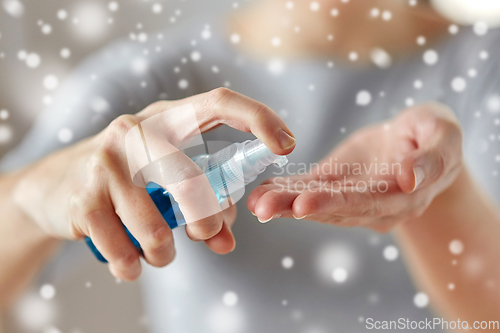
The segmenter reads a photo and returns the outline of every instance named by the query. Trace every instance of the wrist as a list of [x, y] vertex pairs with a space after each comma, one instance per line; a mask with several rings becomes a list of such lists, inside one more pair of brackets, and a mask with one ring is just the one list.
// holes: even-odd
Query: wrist
[[471, 176], [467, 168], [463, 166], [458, 175], [451, 185], [447, 187], [444, 191], [437, 195], [426, 210], [421, 216], [414, 218], [401, 225], [399, 229], [403, 231], [408, 231], [415, 232], [415, 229], [425, 229], [426, 227], [433, 228], [439, 227], [439, 223], [443, 221], [452, 221], [462, 217], [468, 215], [467, 211], [470, 205], [475, 203], [480, 198], [483, 203], [488, 200], [484, 200], [483, 195]]
[[11, 228], [16, 230], [16, 234], [21, 235], [25, 239], [31, 243], [36, 244], [51, 242], [57, 242], [57, 239], [45, 232], [38, 222], [41, 214], [36, 214], [36, 207], [40, 206], [35, 199], [36, 196], [41, 197], [42, 195], [36, 193], [35, 186], [30, 186], [30, 176], [26, 170], [8, 177], [8, 180], [2, 184], [7, 190], [3, 192], [9, 195], [1, 201], [2, 206], [8, 207], [8, 222], [11, 226]]
[[457, 205], [465, 204], [467, 200], [467, 193], [473, 190], [473, 182], [472, 182], [468, 171], [466, 167], [462, 167], [459, 173], [455, 179], [445, 190], [440, 193], [433, 199], [426, 212], [434, 210], [452, 211], [454, 207], [456, 209]]

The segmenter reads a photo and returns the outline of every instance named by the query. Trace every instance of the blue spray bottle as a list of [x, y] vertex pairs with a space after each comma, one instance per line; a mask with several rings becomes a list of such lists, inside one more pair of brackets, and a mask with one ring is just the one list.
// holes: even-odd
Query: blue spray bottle
[[[227, 202], [230, 196], [233, 204], [236, 201], [233, 195], [239, 191], [242, 193], [246, 185], [254, 181], [266, 168], [273, 163], [282, 168], [288, 161], [286, 157], [272, 153], [259, 139], [253, 140], [249, 140], [241, 143], [235, 143], [213, 154], [198, 155], [192, 159], [202, 170], [207, 177], [221, 205]], [[169, 194], [167, 191], [155, 183], [149, 183], [147, 187], [148, 193], [165, 220], [172, 229], [182, 225], [186, 224], [178, 205]], [[86, 236], [85, 241], [98, 260], [106, 263], [107, 261], [97, 249], [90, 238]], [[138, 250], [142, 252], [141, 246], [134, 236], [125, 228], [129, 237]]]

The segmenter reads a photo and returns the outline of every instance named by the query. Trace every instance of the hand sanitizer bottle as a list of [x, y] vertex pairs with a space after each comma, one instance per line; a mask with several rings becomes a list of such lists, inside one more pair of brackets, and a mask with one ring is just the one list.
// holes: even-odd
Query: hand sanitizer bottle
[[[233, 205], [239, 197], [235, 200], [233, 195], [239, 191], [242, 191], [246, 185], [254, 181], [266, 168], [273, 163], [280, 167], [286, 165], [288, 161], [286, 157], [277, 155], [271, 152], [259, 139], [254, 140], [250, 140], [240, 143], [235, 143], [213, 154], [200, 155], [193, 158], [193, 161], [200, 167], [207, 177], [221, 206], [224, 206], [230, 198]], [[182, 225], [186, 224], [178, 205], [165, 189], [154, 183], [149, 183], [147, 187], [148, 192], [153, 201], [165, 220], [172, 229]], [[97, 249], [89, 237], [85, 237], [85, 241], [98, 260], [104, 262], [108, 262]], [[125, 229], [129, 237], [138, 250], [142, 252], [140, 244], [126, 227]]]

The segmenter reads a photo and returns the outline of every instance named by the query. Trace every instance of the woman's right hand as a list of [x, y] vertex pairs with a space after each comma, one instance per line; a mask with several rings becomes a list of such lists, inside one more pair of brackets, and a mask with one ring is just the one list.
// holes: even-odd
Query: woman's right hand
[[[186, 232], [192, 240], [204, 240], [214, 252], [224, 254], [234, 249], [234, 239], [230, 229], [236, 215], [235, 206], [222, 211], [207, 179], [197, 165], [176, 147], [194, 133], [202, 133], [224, 124], [245, 132], [251, 132], [268, 146], [274, 153], [282, 155], [290, 153], [295, 148], [295, 139], [283, 121], [267, 106], [223, 87], [182, 100], [156, 102], [135, 115], [124, 115], [119, 117], [100, 133], [75, 145], [55, 153], [29, 168], [13, 192], [15, 202], [44, 232], [52, 237], [75, 240], [90, 236], [96, 247], [109, 262], [110, 272], [119, 279], [135, 280], [141, 273], [140, 255], [126, 234], [122, 222], [138, 240], [142, 247], [144, 258], [149, 264], [159, 267], [167, 265], [173, 260], [175, 253], [172, 231], [150, 198], [145, 188], [134, 184], [131, 176], [141, 164], [143, 144], [148, 142], [148, 159], [155, 153], [172, 156], [166, 163], [168, 171], [164, 186], [174, 197], [187, 220]], [[191, 104], [198, 128], [182, 114], [171, 109]], [[150, 122], [156, 130], [148, 134], [146, 139], [140, 124], [153, 116], [156, 121]]]

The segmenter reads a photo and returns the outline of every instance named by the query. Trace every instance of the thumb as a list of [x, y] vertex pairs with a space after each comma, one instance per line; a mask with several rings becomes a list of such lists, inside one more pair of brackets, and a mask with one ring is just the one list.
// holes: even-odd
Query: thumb
[[418, 149], [413, 152], [403, 160], [401, 167], [401, 171], [397, 176], [397, 181], [399, 186], [404, 193], [411, 193], [415, 191], [429, 186], [439, 179], [443, 172], [444, 166], [442, 154], [436, 149], [426, 150]]

